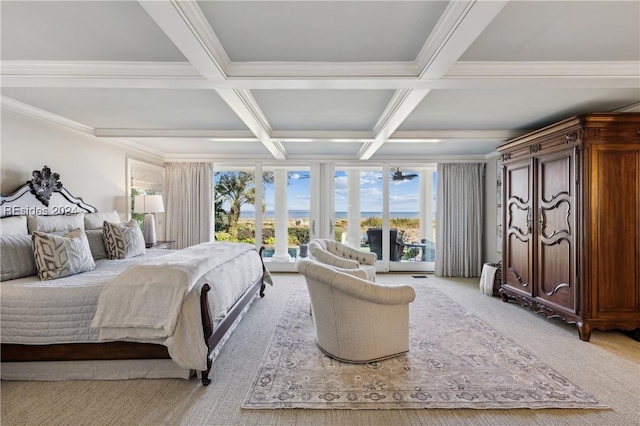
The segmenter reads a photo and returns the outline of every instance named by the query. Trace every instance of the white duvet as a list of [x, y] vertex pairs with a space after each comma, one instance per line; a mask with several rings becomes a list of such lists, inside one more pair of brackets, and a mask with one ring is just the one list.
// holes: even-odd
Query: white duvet
[[[96, 312], [100, 294], [106, 283], [114, 279], [126, 268], [142, 262], [162, 263], [168, 256], [168, 251], [148, 250], [147, 255], [137, 258], [113, 261], [96, 261], [96, 270], [74, 276], [51, 281], [38, 281], [36, 276], [2, 283], [1, 314], [2, 332], [2, 343], [39, 344], [95, 342], [100, 339], [99, 330], [89, 326]], [[210, 306], [215, 322], [219, 321], [249, 286], [262, 275], [262, 265], [259, 257], [251, 245], [246, 245], [251, 249], [236, 256], [221, 257], [222, 263], [187, 285], [173, 331], [167, 337], [149, 338], [125, 338], [116, 340], [133, 340], [166, 345], [173, 360], [182, 367], [200, 370], [206, 370], [206, 348], [200, 319], [200, 290], [205, 281], [213, 288], [209, 294]], [[229, 243], [211, 243], [219, 246], [220, 250]]]

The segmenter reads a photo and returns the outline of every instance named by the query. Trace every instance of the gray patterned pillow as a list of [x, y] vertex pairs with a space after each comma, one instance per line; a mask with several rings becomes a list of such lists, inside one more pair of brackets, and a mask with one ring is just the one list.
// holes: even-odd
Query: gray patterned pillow
[[83, 272], [90, 271], [95, 268], [95, 264], [92, 258], [87, 237], [82, 229], [74, 229], [74, 230], [62, 236], [35, 231], [32, 236], [33, 240], [33, 249], [39, 276], [41, 280], [50, 280], [77, 274]]
[[103, 229], [102, 228], [98, 229], [94, 229], [90, 230], [85, 229], [85, 233], [87, 237], [90, 249], [92, 255], [94, 260], [106, 259], [108, 257], [107, 254], [103, 236]]
[[108, 259], [122, 259], [134, 257], [145, 254], [145, 240], [138, 223], [133, 219], [126, 223], [118, 224], [104, 221], [104, 241], [107, 253]]
[[5, 281], [29, 276], [36, 275], [37, 271], [31, 238], [31, 235], [4, 235], [0, 236], [0, 254], [1, 260], [0, 281]]

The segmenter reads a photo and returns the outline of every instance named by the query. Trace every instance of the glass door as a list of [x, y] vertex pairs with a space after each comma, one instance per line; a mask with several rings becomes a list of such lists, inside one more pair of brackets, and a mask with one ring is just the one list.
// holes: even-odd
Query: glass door
[[408, 165], [401, 167], [391, 167], [389, 171], [389, 195], [390, 239], [394, 256], [391, 260], [390, 271], [433, 271], [435, 260], [435, 206], [437, 182], [437, 174], [435, 166], [412, 166]]
[[334, 174], [334, 202], [333, 239], [353, 247], [376, 253], [378, 257], [377, 271], [433, 271], [435, 256], [435, 194], [437, 182], [435, 165], [410, 165], [399, 167], [384, 164], [376, 166], [367, 166], [337, 165]]

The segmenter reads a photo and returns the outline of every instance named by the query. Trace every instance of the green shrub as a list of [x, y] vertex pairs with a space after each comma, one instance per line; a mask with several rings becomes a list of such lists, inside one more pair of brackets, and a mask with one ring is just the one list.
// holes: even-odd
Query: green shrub
[[370, 218], [363, 219], [361, 222], [361, 228], [381, 228], [382, 226], [382, 218], [376, 217], [368, 217]]
[[231, 235], [227, 232], [218, 232], [216, 233], [215, 234], [215, 240], [218, 241], [231, 241]]
[[308, 227], [289, 227], [288, 232], [290, 244], [296, 245], [301, 244], [305, 244], [309, 242], [310, 232]]

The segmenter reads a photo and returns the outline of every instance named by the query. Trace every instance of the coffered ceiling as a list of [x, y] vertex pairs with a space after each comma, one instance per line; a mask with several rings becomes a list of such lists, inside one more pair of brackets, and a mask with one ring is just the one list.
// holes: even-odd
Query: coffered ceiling
[[570, 116], [595, 111], [640, 111], [640, 2], [636, 1], [104, 1], [1, 1], [2, 108], [53, 122], [168, 159], [346, 160], [401, 161], [486, 158], [503, 141]]

